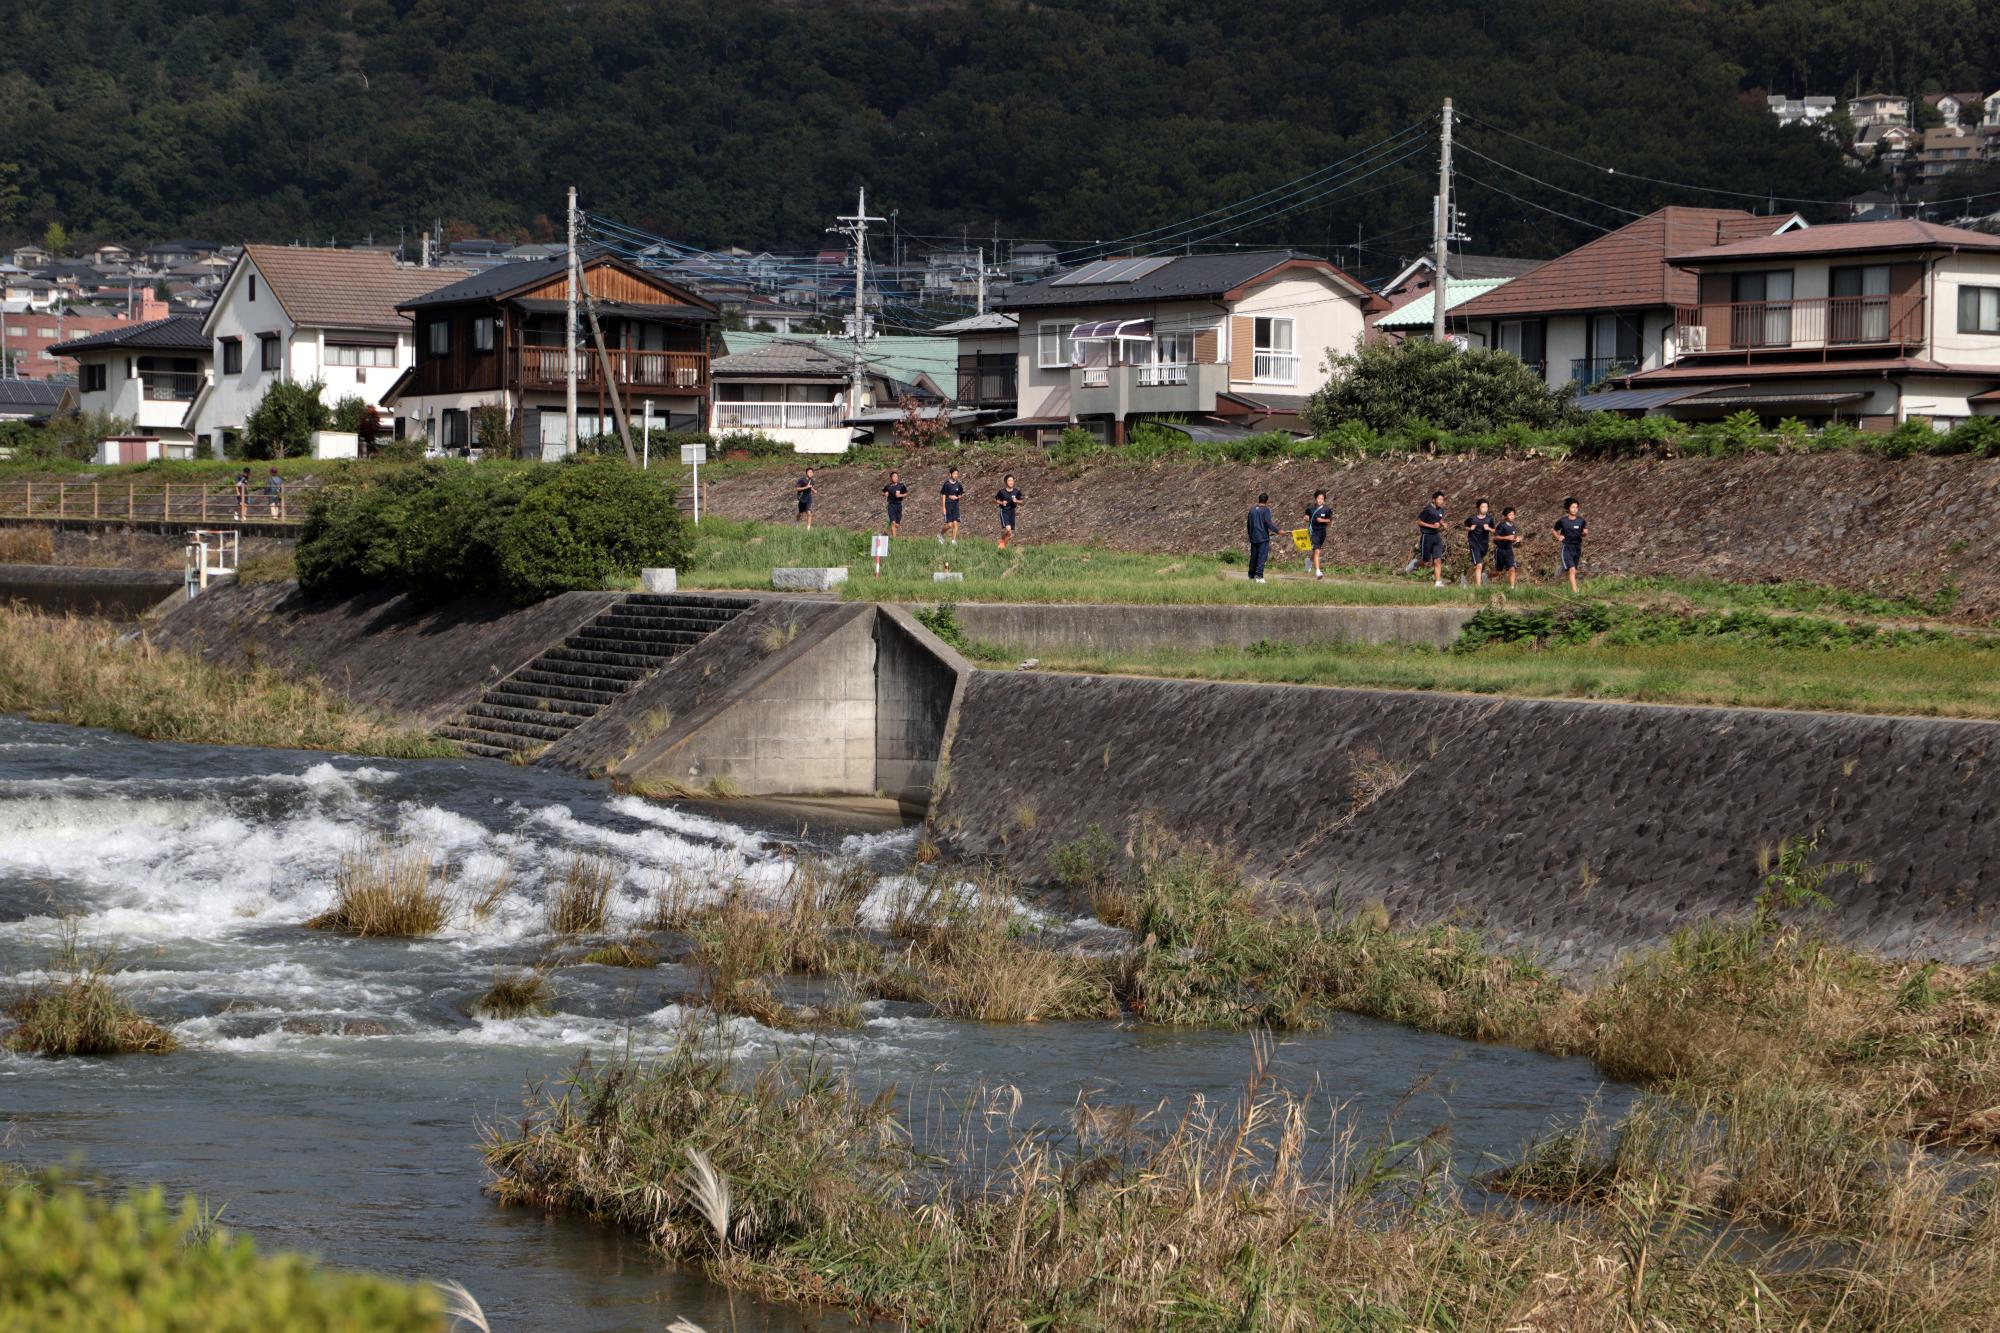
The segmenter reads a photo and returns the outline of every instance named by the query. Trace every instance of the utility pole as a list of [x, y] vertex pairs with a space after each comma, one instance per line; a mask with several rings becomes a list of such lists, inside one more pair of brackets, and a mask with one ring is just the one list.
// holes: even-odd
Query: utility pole
[[1433, 342], [1443, 342], [1445, 337], [1448, 281], [1447, 270], [1448, 241], [1453, 229], [1454, 208], [1452, 200], [1451, 154], [1453, 114], [1452, 99], [1446, 97], [1442, 108], [1438, 190], [1434, 222], [1434, 243]]
[[976, 313], [983, 315], [986, 310], [986, 278], [985, 251], [983, 247], [978, 252], [977, 287], [977, 296]]
[[866, 236], [868, 223], [887, 221], [883, 218], [867, 215], [864, 186], [858, 190], [856, 214], [839, 216], [840, 226], [826, 230], [849, 237], [853, 241], [855, 278], [853, 323], [850, 331], [854, 345], [851, 385], [850, 415], [858, 414], [862, 408], [863, 388], [865, 382], [864, 347], [867, 327], [865, 305]]
[[579, 272], [577, 261], [576, 211], [576, 188], [571, 186], [567, 196], [566, 366], [566, 389], [565, 440], [567, 452], [574, 453], [577, 447], [578, 411], [577, 361], [578, 324], [577, 313], [577, 291]]

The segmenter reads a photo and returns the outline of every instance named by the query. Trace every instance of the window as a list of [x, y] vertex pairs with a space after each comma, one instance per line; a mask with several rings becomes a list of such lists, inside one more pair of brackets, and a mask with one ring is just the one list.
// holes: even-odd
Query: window
[[260, 335], [260, 368], [266, 371], [277, 371], [282, 367], [282, 347], [280, 338], [274, 334]]
[[1043, 369], [1066, 368], [1078, 362], [1076, 346], [1071, 336], [1076, 325], [1075, 321], [1051, 322], [1039, 324], [1038, 366]]
[[1792, 319], [1793, 273], [1788, 270], [1736, 273], [1732, 280], [1734, 301], [1738, 304], [1732, 313], [1731, 345], [1738, 347], [1786, 347], [1792, 343]]
[[448, 322], [444, 320], [436, 320], [427, 325], [427, 352], [430, 357], [442, 357], [448, 355], [450, 350], [450, 331]]
[[256, 301], [257, 297], [257, 279], [255, 274], [252, 273], [247, 276], [247, 299], [252, 302]]
[[1499, 350], [1508, 352], [1527, 365], [1540, 369], [1546, 363], [1546, 324], [1539, 320], [1501, 322], [1499, 327], [1497, 345]]
[[135, 370], [134, 359], [130, 357], [124, 358], [124, 378], [128, 380], [134, 378]]
[[1959, 333], [2000, 334], [2000, 287], [1983, 287], [1961, 286], [1958, 293]]
[[107, 387], [106, 367], [102, 362], [82, 365], [80, 369], [80, 382], [82, 392], [104, 392]]
[[240, 339], [231, 337], [220, 340], [222, 368], [224, 374], [240, 374], [243, 368], [242, 345]]
[[1835, 343], [1864, 343], [1885, 341], [1888, 337], [1890, 277], [1889, 265], [1875, 265], [1834, 267], [1830, 274], [1831, 301], [1828, 316], [1828, 341]]
[[328, 343], [326, 351], [326, 360], [328, 365], [361, 368], [369, 367], [392, 368], [396, 363], [394, 346], [383, 345], [340, 343]]
[[1140, 368], [1138, 379], [1139, 385], [1180, 385], [1188, 383], [1193, 353], [1193, 331], [1157, 333], [1152, 342], [1137, 344], [1135, 362]]
[[469, 433], [469, 413], [463, 409], [445, 409], [441, 415], [442, 437], [440, 442], [443, 447], [453, 449], [468, 447], [470, 442]]
[[54, 338], [58, 336], [58, 328], [51, 326], [43, 326], [38, 329], [38, 336], [45, 338]]
[[1254, 377], [1257, 382], [1295, 385], [1298, 379], [1299, 359], [1295, 351], [1293, 321], [1290, 317], [1260, 317], [1253, 319]]
[[5, 328], [8, 336], [12, 337], [23, 338], [27, 336], [27, 326], [23, 325], [18, 326], [10, 325]]
[[472, 321], [471, 329], [473, 351], [481, 353], [489, 353], [494, 350], [497, 320], [490, 318], [478, 318]]

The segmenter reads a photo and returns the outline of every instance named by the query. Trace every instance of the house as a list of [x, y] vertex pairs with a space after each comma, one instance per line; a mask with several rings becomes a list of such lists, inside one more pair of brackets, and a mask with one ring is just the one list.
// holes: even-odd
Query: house
[[1009, 278], [1017, 282], [1034, 280], [1052, 271], [1058, 264], [1058, 254], [1053, 246], [1042, 242], [1028, 242], [1012, 247], [1009, 252], [1007, 269]]
[[1917, 178], [1926, 183], [1935, 181], [1952, 172], [1977, 165], [1983, 153], [1981, 138], [1977, 133], [1962, 127], [1953, 126], [1924, 130], [1917, 158]]
[[197, 433], [209, 436], [219, 457], [274, 382], [321, 383], [321, 399], [330, 406], [354, 395], [373, 405], [415, 359], [411, 325], [397, 305], [467, 276], [464, 269], [404, 267], [383, 253], [339, 249], [248, 245], [228, 274], [203, 322], [204, 334], [211, 341], [214, 371], [210, 390], [196, 405], [190, 421]]
[[1831, 95], [1807, 95], [1801, 98], [1793, 98], [1781, 95], [1769, 95], [1766, 99], [1768, 108], [1782, 127], [1796, 123], [1817, 124], [1832, 114], [1837, 104], [1837, 98]]
[[1859, 130], [1852, 146], [1854, 153], [1863, 159], [1887, 166], [1900, 162], [1914, 151], [1920, 140], [1918, 132], [1905, 125], [1870, 125]]
[[1669, 262], [1695, 285], [1695, 296], [1676, 304], [1672, 362], [1630, 377], [1631, 390], [1688, 390], [1661, 410], [1680, 418], [1718, 417], [1746, 409], [1770, 419], [1795, 416], [1814, 423], [1836, 418], [1883, 430], [1917, 416], [1946, 427], [1970, 415], [2000, 413], [2000, 237], [1910, 219], [1829, 225], [1692, 248], [1673, 255]]
[[[1434, 330], [1434, 285], [1392, 310], [1369, 317], [1369, 339], [1396, 343], [1412, 335], [1427, 336]], [[1473, 299], [1506, 285], [1511, 278], [1460, 278], [1453, 276], [1448, 278], [1446, 310], [1449, 324], [1452, 313]]]
[[194, 405], [211, 379], [212, 347], [198, 316], [170, 315], [59, 343], [51, 351], [74, 360], [77, 366], [76, 407], [85, 413], [102, 413], [132, 421], [138, 432], [172, 444], [192, 445], [196, 438], [190, 419]]
[[17, 377], [38, 379], [65, 378], [75, 373], [76, 364], [55, 348], [68, 340], [127, 327], [135, 323], [163, 318], [171, 312], [148, 287], [137, 290], [131, 303], [119, 307], [34, 310], [20, 303], [0, 304], [0, 341]]
[[43, 380], [17, 379], [0, 376], [0, 422], [18, 421], [34, 423], [44, 420], [58, 411], [66, 387]]
[[1482, 345], [1510, 352], [1539, 371], [1552, 387], [1571, 383], [1585, 391], [1617, 376], [1662, 366], [1672, 359], [1676, 308], [1697, 299], [1693, 276], [1667, 263], [1670, 256], [1705, 245], [1763, 236], [1805, 226], [1796, 215], [1763, 216], [1737, 210], [1671, 206], [1639, 218], [1450, 311], [1450, 322]]
[[83, 257], [93, 265], [102, 268], [129, 265], [134, 257], [134, 253], [130, 248], [114, 243], [103, 243], [85, 252]]
[[[519, 449], [552, 457], [568, 450], [566, 312], [569, 290], [569, 258], [559, 257], [503, 264], [405, 299], [399, 309], [415, 323], [416, 362], [392, 393], [397, 411], [439, 447], [453, 449], [476, 444], [475, 416], [484, 407], [503, 411]], [[651, 400], [653, 421], [668, 429], [699, 429], [709, 416], [711, 336], [719, 316], [716, 305], [662, 275], [608, 254], [580, 254], [583, 293], [594, 307], [606, 347], [600, 355], [580, 303], [576, 375], [579, 403], [577, 434], [584, 439], [615, 430], [619, 406], [634, 423]]]
[[[1451, 310], [1466, 300], [1540, 267], [1544, 260], [1461, 254], [1448, 257], [1448, 269], [1453, 291], [1446, 307]], [[1425, 254], [1412, 261], [1393, 277], [1376, 289], [1376, 294], [1386, 302], [1387, 309], [1368, 318], [1370, 337], [1381, 327], [1382, 320], [1415, 302], [1423, 301], [1423, 318], [1428, 320], [1431, 307], [1427, 297], [1435, 283], [1434, 257]], [[1430, 326], [1399, 321], [1391, 329], [1405, 329]], [[1477, 288], [1460, 286], [1461, 282], [1483, 284]]]
[[991, 305], [1017, 315], [1017, 417], [994, 425], [1040, 438], [1079, 423], [1122, 444], [1130, 421], [1151, 416], [1213, 418], [1225, 425], [1276, 428], [1293, 426], [1307, 396], [1326, 382], [1328, 356], [1352, 351], [1362, 339], [1365, 315], [1387, 303], [1326, 260], [1285, 250], [1101, 260], [1041, 282], [1004, 288]]
[[[731, 351], [713, 362], [715, 400], [709, 427], [717, 436], [749, 431], [789, 443], [798, 453], [843, 453], [861, 432], [888, 433], [903, 416], [902, 400], [914, 399], [930, 412], [951, 412], [935, 380], [921, 371], [910, 377], [909, 369], [875, 358], [872, 347], [864, 351], [857, 397], [853, 346], [827, 340], [768, 338], [737, 347], [735, 334], [730, 336]], [[969, 421], [972, 413], [955, 414]]]
[[144, 253], [145, 262], [163, 272], [185, 264], [212, 258], [219, 258], [223, 248], [219, 243], [196, 239], [175, 239], [149, 246]]
[[0, 301], [15, 304], [30, 310], [48, 310], [56, 305], [58, 297], [56, 284], [45, 279], [21, 274], [11, 274], [0, 279]]
[[1972, 128], [1977, 125], [1983, 110], [1981, 94], [1975, 92], [1959, 92], [1955, 93], [1938, 93], [1926, 95], [1923, 102], [1936, 111], [1944, 128]]
[[1898, 200], [1886, 191], [1875, 189], [1857, 193], [1841, 201], [1840, 210], [1843, 221], [1865, 221], [1890, 220], [1900, 215], [1901, 210]]
[[1909, 99], [1903, 96], [1881, 93], [1867, 93], [1851, 99], [1846, 103], [1850, 120], [1857, 130], [1871, 126], [1905, 126], [1909, 124]]
[[953, 400], [958, 407], [1000, 419], [1016, 415], [1020, 341], [1018, 315], [991, 310], [939, 325], [931, 331], [934, 337], [955, 339], [956, 352]]

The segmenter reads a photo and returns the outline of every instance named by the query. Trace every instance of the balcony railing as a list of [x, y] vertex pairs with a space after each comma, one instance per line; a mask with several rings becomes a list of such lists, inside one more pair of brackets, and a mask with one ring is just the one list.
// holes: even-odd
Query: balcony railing
[[1162, 362], [1138, 365], [1137, 369], [1137, 385], [1146, 386], [1185, 385], [1189, 383], [1190, 365], [1185, 362]]
[[[619, 387], [698, 393], [706, 389], [708, 380], [708, 357], [705, 353], [624, 349], [609, 349], [606, 354]], [[521, 346], [518, 350], [518, 377], [525, 387], [552, 388], [565, 386], [568, 368], [566, 347]], [[595, 347], [580, 347], [576, 353], [578, 386], [594, 389], [602, 382], [601, 363]]]
[[1296, 354], [1258, 351], [1253, 354], [1253, 375], [1258, 382], [1284, 384], [1297, 384], [1300, 360]]
[[142, 398], [150, 402], [191, 402], [203, 383], [203, 376], [197, 372], [140, 371]]
[[1609, 379], [1633, 373], [1638, 368], [1633, 358], [1600, 357], [1596, 358], [1576, 358], [1571, 361], [1571, 381], [1581, 390], [1587, 390]]
[[967, 407], [1002, 406], [1013, 404], [1017, 398], [1017, 361], [1011, 356], [983, 358], [968, 356], [959, 359], [955, 399], [959, 405]]
[[1924, 301], [1921, 295], [1899, 294], [1796, 299], [1787, 301], [1712, 303], [1676, 308], [1676, 342], [1680, 356], [1783, 350], [1822, 351], [1835, 348], [1914, 347], [1924, 344]]
[[844, 405], [836, 403], [716, 402], [715, 407], [715, 427], [720, 430], [798, 429], [822, 429], [839, 427], [845, 415]]

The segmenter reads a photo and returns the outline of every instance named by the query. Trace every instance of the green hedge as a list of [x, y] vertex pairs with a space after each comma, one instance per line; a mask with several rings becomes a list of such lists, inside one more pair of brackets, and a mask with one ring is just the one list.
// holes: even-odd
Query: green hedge
[[616, 457], [578, 455], [556, 465], [438, 460], [383, 472], [369, 483], [321, 488], [303, 527], [297, 558], [300, 585], [312, 595], [338, 595], [390, 585], [429, 605], [476, 593], [502, 592], [522, 604], [566, 591], [599, 588], [648, 566], [690, 567], [693, 537], [675, 505], [675, 487], [665, 472], [640, 472]]
[[1832, 650], [1860, 648], [1904, 648], [1960, 642], [1987, 649], [2000, 647], [2000, 641], [1987, 638], [1963, 640], [1948, 631], [1923, 628], [1909, 629], [1803, 615], [1775, 615], [1753, 610], [1712, 611], [1631, 606], [1584, 600], [1526, 612], [1485, 607], [1470, 618], [1450, 651], [1466, 654], [1515, 643], [1541, 648], [1601, 643], [1609, 647], [1705, 641], [1724, 641], [1767, 648]]
[[278, 1329], [364, 1333], [432, 1332], [443, 1327], [442, 1304], [434, 1291], [376, 1276], [330, 1270], [293, 1254], [259, 1255], [252, 1244], [209, 1225], [193, 1201], [171, 1209], [157, 1189], [110, 1200], [54, 1176], [0, 1175], [0, 1328], [13, 1330], [112, 1329], [148, 1333], [260, 1333]]

